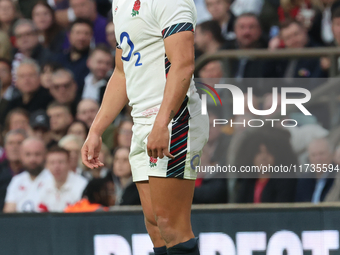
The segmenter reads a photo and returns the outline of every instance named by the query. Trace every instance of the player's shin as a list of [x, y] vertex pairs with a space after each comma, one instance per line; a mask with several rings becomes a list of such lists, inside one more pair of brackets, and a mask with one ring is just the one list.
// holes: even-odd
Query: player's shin
[[198, 238], [196, 237], [197, 238], [193, 238], [185, 242], [181, 243], [178, 244], [172, 247], [168, 248], [167, 253], [169, 255], [199, 255], [198, 242]]

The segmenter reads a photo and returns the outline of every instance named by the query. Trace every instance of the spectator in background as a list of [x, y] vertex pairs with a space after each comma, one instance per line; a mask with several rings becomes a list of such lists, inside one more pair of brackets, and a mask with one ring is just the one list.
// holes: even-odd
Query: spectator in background
[[69, 0], [48, 0], [47, 3], [55, 10], [55, 14], [56, 22], [61, 26], [64, 28], [67, 28], [71, 22], [73, 22], [76, 18], [73, 10], [70, 6], [69, 8]]
[[13, 35], [13, 26], [18, 17], [18, 14], [16, 9], [15, 2], [10, 0], [0, 0], [0, 30], [1, 30], [9, 35], [8, 36], [12, 37]]
[[47, 89], [50, 89], [52, 82], [52, 74], [59, 69], [60, 69], [63, 67], [57, 63], [53, 62], [48, 62], [44, 64], [41, 69], [40, 80], [41, 86]]
[[[216, 60], [214, 61], [210, 61], [199, 70], [199, 78], [201, 78], [203, 83], [205, 83], [211, 86], [214, 86], [214, 84], [222, 84], [226, 83], [225, 77], [223, 69], [223, 65], [222, 61]], [[232, 118], [231, 106], [223, 102], [229, 102], [227, 101], [231, 100], [231, 96], [230, 91], [223, 89], [219, 88], [215, 88], [216, 91], [219, 95], [223, 104], [221, 108], [221, 118], [227, 119]], [[213, 100], [211, 97], [207, 97], [207, 101], [208, 105], [210, 105], [214, 104]]]
[[266, 44], [263, 41], [261, 37], [262, 33], [262, 29], [258, 18], [255, 14], [251, 13], [245, 13], [239, 16], [238, 16], [235, 22], [235, 28], [236, 40], [228, 41], [227, 46], [226, 44], [227, 49], [244, 49], [242, 50], [261, 48], [266, 48]]
[[[224, 175], [222, 178], [218, 178], [217, 175], [205, 172], [198, 172], [197, 178], [195, 184], [195, 189], [194, 194], [193, 203], [199, 204], [212, 203], [228, 203], [228, 194], [227, 181]], [[230, 137], [222, 133], [220, 124], [214, 127], [213, 126], [214, 119], [218, 119], [221, 118], [219, 112], [214, 112], [210, 110], [208, 116], [209, 114], [209, 121], [210, 125], [209, 130], [209, 139], [206, 145], [204, 146], [201, 157], [201, 166], [212, 166], [217, 164], [221, 166], [226, 166], [225, 156], [225, 152], [228, 148], [230, 140]]]
[[37, 110], [30, 115], [30, 126], [32, 129], [32, 136], [42, 140], [44, 141], [46, 145], [50, 143], [51, 139], [49, 120], [45, 110]]
[[94, 179], [89, 182], [84, 191], [82, 196], [83, 198], [78, 202], [73, 205], [68, 206], [63, 212], [70, 213], [96, 212], [103, 211], [108, 211], [109, 209], [108, 207], [115, 205], [116, 201], [115, 191], [115, 187], [111, 179], [101, 178], [99, 179]]
[[128, 147], [118, 147], [115, 152], [113, 158], [113, 173], [116, 192], [116, 204], [123, 205], [140, 205], [140, 200], [137, 188], [135, 184], [132, 180], [132, 176], [131, 167], [129, 161], [129, 155], [130, 151]]
[[132, 128], [133, 124], [132, 120], [129, 119], [125, 119], [121, 121], [118, 126], [114, 136], [114, 146], [117, 147], [125, 147], [130, 148], [131, 144], [132, 134]]
[[69, 153], [69, 158], [70, 170], [75, 173], [80, 175], [81, 173], [82, 175], [83, 169], [79, 166], [81, 166], [80, 155], [80, 151], [84, 141], [82, 140], [78, 137], [74, 135], [66, 135], [58, 142], [58, 146], [68, 151]]
[[113, 22], [109, 22], [106, 26], [106, 39], [109, 45], [111, 51], [111, 55], [114, 56], [115, 56], [116, 51], [117, 41], [115, 35], [115, 28]]
[[308, 29], [315, 14], [315, 10], [313, 8], [312, 3], [316, 3], [318, 1], [300, 0], [280, 0], [280, 5], [278, 8], [278, 12], [279, 22], [283, 22], [288, 19], [296, 19], [298, 20]]
[[50, 89], [49, 88], [50, 93], [57, 103], [65, 105], [69, 107], [73, 116], [75, 116], [78, 103], [79, 103], [79, 96], [77, 93], [77, 85], [74, 79], [73, 73], [70, 71], [66, 69], [57, 69], [52, 75]]
[[99, 105], [98, 102], [91, 99], [84, 99], [80, 101], [78, 105], [77, 110], [76, 118], [86, 123], [86, 124], [89, 129], [99, 109]]
[[194, 0], [195, 6], [196, 6], [197, 14], [197, 24], [199, 24], [212, 19], [211, 15], [208, 11], [206, 5], [205, 0]]
[[80, 120], [75, 120], [69, 127], [67, 133], [67, 135], [74, 135], [78, 137], [83, 141], [85, 141], [86, 138], [89, 131], [89, 129], [86, 124], [86, 123]]
[[106, 37], [105, 29], [107, 24], [107, 19], [97, 13], [96, 2], [95, 0], [70, 0], [69, 2], [75, 14], [76, 18], [86, 19], [90, 20], [93, 24], [93, 33], [95, 44], [97, 45], [101, 43], [107, 44]]
[[96, 0], [97, 10], [99, 14], [105, 17], [109, 16], [108, 17], [108, 20], [111, 14], [112, 16], [112, 12], [111, 10], [112, 6], [112, 2], [108, 0]]
[[69, 107], [66, 106], [62, 104], [56, 103], [58, 102], [53, 102], [48, 106], [47, 111], [47, 115], [48, 115], [50, 119], [51, 141], [47, 146], [47, 147], [51, 147], [60, 141], [60, 139], [64, 137], [70, 124], [73, 122], [73, 117], [70, 111]]
[[70, 47], [68, 51], [58, 55], [56, 61], [60, 63], [64, 68], [71, 70], [73, 74], [76, 74], [75, 79], [78, 86], [78, 94], [81, 95], [83, 89], [85, 76], [90, 72], [86, 64], [88, 58], [90, 47], [91, 40], [93, 36], [93, 29], [92, 24], [89, 20], [83, 19], [77, 19], [71, 24], [70, 29], [69, 39], [70, 43]]
[[13, 130], [20, 129], [25, 130], [26, 133], [30, 135], [31, 131], [29, 124], [29, 114], [25, 109], [21, 108], [16, 108], [12, 110], [6, 115], [4, 126], [4, 137], [8, 131]]
[[197, 50], [199, 50], [201, 54], [210, 54], [214, 53], [219, 50], [220, 50], [224, 42], [224, 39], [221, 33], [221, 28], [218, 22], [216, 21], [207, 21], [197, 25], [195, 33], [195, 43]]
[[246, 13], [253, 13], [258, 16], [261, 14], [262, 8], [265, 1], [263, 0], [234, 0], [232, 3], [230, 8], [234, 15], [237, 16], [237, 17]]
[[5, 99], [5, 100], [9, 101], [13, 98], [14, 88], [12, 85], [11, 65], [11, 63], [9, 60], [2, 58], [0, 58], [0, 73], [1, 89], [0, 93], [1, 97], [1, 99]]
[[209, 109], [208, 116], [209, 114], [209, 121], [210, 125], [209, 132], [209, 139], [207, 143], [203, 149], [201, 161], [202, 165], [207, 166], [215, 164], [222, 165], [226, 165], [225, 151], [227, 150], [230, 142], [231, 137], [223, 133], [221, 125], [216, 125], [214, 128], [214, 119], [221, 119], [221, 112], [215, 110]]
[[36, 62], [30, 59], [25, 59], [27, 60], [22, 61], [18, 67], [16, 73], [16, 86], [22, 95], [9, 101], [6, 109], [5, 114], [11, 110], [18, 107], [26, 109], [30, 113], [31, 113], [39, 109], [46, 109], [47, 105], [51, 102], [52, 98], [47, 90], [40, 85], [40, 79], [39, 74], [40, 72], [39, 67]]
[[23, 171], [22, 163], [20, 157], [20, 149], [21, 143], [25, 140], [26, 136], [25, 131], [17, 129], [19, 130], [13, 130], [8, 132], [5, 137], [4, 144], [6, 156], [6, 160], [0, 163], [0, 210], [2, 213], [7, 188], [13, 176], [17, 175]]
[[7, 189], [4, 210], [5, 213], [20, 212], [38, 212], [38, 203], [37, 199], [39, 196], [51, 175], [48, 171], [44, 169], [45, 156], [46, 152], [44, 142], [36, 138], [27, 138], [22, 143], [20, 150], [20, 157], [25, 171], [13, 177]]
[[[280, 78], [284, 77], [286, 82], [291, 82], [293, 78], [304, 78], [302, 77], [310, 78], [327, 77], [326, 73], [322, 71], [320, 63], [320, 59], [316, 58], [299, 58], [301, 59], [284, 60], [280, 60], [275, 63], [271, 62], [268, 65], [265, 76], [275, 77]], [[287, 49], [298, 49], [314, 47], [318, 46], [309, 37], [306, 29], [302, 24], [295, 20], [287, 20], [281, 24], [281, 29], [280, 33], [281, 37]], [[308, 89], [312, 89], [312, 86], [308, 86]]]
[[[295, 78], [326, 78], [328, 75], [326, 71], [322, 70], [321, 62], [319, 58], [301, 58], [297, 59], [268, 61], [266, 65], [264, 76], [267, 77], [285, 78], [281, 80], [283, 86], [294, 86]], [[287, 20], [281, 24], [281, 30], [280, 35], [287, 49], [300, 49], [319, 46], [309, 38], [306, 28], [299, 22], [295, 20]], [[323, 124], [323, 126], [327, 128], [330, 122], [330, 117], [328, 107], [327, 105], [320, 103], [309, 108], [310, 112], [317, 117], [318, 121]], [[307, 89], [311, 91], [322, 84], [319, 79], [308, 79], [303, 84], [299, 83], [299, 86]]]
[[310, 45], [310, 47], [317, 46], [317, 44], [316, 44], [310, 40], [308, 36], [307, 31], [301, 23], [295, 20], [286, 20], [286, 21], [282, 23], [280, 31], [281, 32], [281, 36], [283, 40], [286, 47], [287, 48], [303, 48]]
[[231, 0], [205, 0], [206, 5], [207, 9], [211, 15], [213, 20], [217, 21], [219, 23], [223, 37], [227, 40], [230, 40], [235, 39], [234, 26], [235, 17], [234, 15], [230, 10], [230, 8]]
[[9, 61], [10, 60], [12, 59], [12, 55], [11, 54], [12, 50], [12, 46], [10, 40], [10, 39], [6, 33], [0, 30], [0, 58], [3, 58]]
[[[316, 139], [326, 137], [329, 135], [329, 131], [322, 127], [318, 124], [304, 124], [303, 126], [288, 129], [291, 134], [291, 143], [293, 148], [295, 152], [298, 156], [299, 164], [305, 164], [309, 163], [308, 154], [308, 147], [311, 142]], [[337, 139], [333, 139], [334, 142]]]
[[[248, 131], [250, 127], [246, 125], [234, 125], [232, 130], [232, 134], [230, 144], [226, 153], [226, 159], [227, 163], [231, 165], [235, 165], [236, 163], [236, 157], [240, 147], [242, 144], [242, 142], [248, 134]], [[247, 124], [247, 122], [255, 117], [253, 114], [247, 111], [244, 115], [237, 115], [232, 118], [235, 124], [236, 123], [242, 123], [244, 120]], [[257, 101], [254, 101], [256, 105], [258, 106], [258, 105]], [[253, 99], [255, 98], [254, 96]]]
[[[0, 117], [6, 115], [4, 115], [6, 111], [8, 103], [15, 95], [16, 93], [14, 92], [15, 90], [13, 85], [12, 87], [11, 63], [8, 59], [0, 58], [0, 82], [1, 86], [0, 91]], [[0, 123], [3, 123], [3, 120], [1, 120]], [[1, 41], [0, 43], [0, 49], [1, 47]]]
[[91, 72], [85, 77], [84, 90], [83, 88], [82, 98], [86, 98], [95, 100], [100, 104], [102, 100], [110, 73], [108, 72], [112, 71], [113, 65], [113, 58], [110, 51], [107, 47], [102, 45], [103, 46], [97, 46], [91, 53], [87, 62], [87, 65]]
[[32, 19], [34, 23], [38, 30], [39, 41], [44, 47], [49, 49], [52, 52], [57, 53], [62, 52], [63, 48], [62, 47], [66, 36], [61, 27], [56, 23], [54, 10], [50, 6], [48, 3], [41, 1], [34, 5], [32, 12]]
[[[337, 172], [335, 176], [337, 176], [336, 177], [331, 188], [327, 194], [324, 200], [326, 202], [336, 202], [340, 201], [340, 175], [338, 171], [336, 170], [335, 171]], [[338, 146], [335, 148], [335, 152], [333, 158], [334, 165], [334, 169], [338, 169], [340, 168], [340, 146]]]
[[38, 30], [34, 23], [30, 20], [26, 19], [19, 19], [14, 25], [15, 45], [17, 49], [14, 52], [14, 57], [12, 65], [13, 69], [12, 69], [15, 74], [16, 69], [25, 58], [31, 58], [35, 60], [41, 66], [46, 62], [52, 59], [53, 57], [52, 53], [47, 49], [42, 46], [39, 42]]
[[213, 79], [213, 78], [217, 79], [221, 79], [223, 76], [223, 67], [221, 62], [216, 60], [215, 61], [211, 61], [201, 68], [199, 72], [199, 78], [204, 79]]
[[321, 45], [327, 46], [327, 45], [331, 44], [334, 39], [334, 37], [332, 31], [332, 12], [337, 8], [340, 6], [340, 3], [335, 0], [320, 0], [319, 3], [318, 8], [315, 8], [316, 10], [314, 17], [313, 17], [311, 26], [309, 30], [309, 36], [316, 42]]
[[[236, 157], [236, 165], [239, 169], [240, 166], [255, 166], [259, 167], [266, 166], [288, 166], [297, 164], [297, 159], [290, 144], [290, 134], [285, 130], [270, 127], [268, 128], [261, 128], [256, 132], [252, 132], [247, 135], [238, 149]], [[239, 179], [235, 186], [236, 203], [268, 203], [293, 202], [296, 190], [296, 179], [283, 176], [277, 176], [282, 178], [275, 178], [275, 175], [268, 173], [269, 174], [255, 173], [255, 176], [251, 176], [251, 173], [247, 173], [244, 179]]]
[[44, 191], [40, 192], [39, 203], [38, 207], [40, 212], [63, 212], [68, 205], [73, 204], [80, 200], [83, 192], [87, 184], [87, 182], [85, 178], [70, 171], [70, 156], [68, 151], [62, 148], [56, 146], [48, 150], [46, 157], [46, 168], [49, 170], [53, 177], [46, 183]]
[[[340, 45], [340, 7], [338, 7], [332, 12], [331, 23], [332, 32], [334, 40], [330, 43], [330, 46], [339, 47]], [[324, 71], [328, 71], [330, 69], [331, 63], [330, 59], [327, 57], [322, 57], [321, 60], [321, 66]]]
[[[308, 149], [309, 163], [315, 166], [315, 171], [311, 173], [310, 178], [302, 178], [298, 179], [295, 201], [298, 202], [309, 202], [318, 203], [324, 201], [326, 196], [331, 189], [334, 179], [334, 171], [318, 172], [317, 165], [321, 166], [322, 170], [324, 170], [323, 166], [326, 166], [328, 171], [329, 167], [328, 166], [333, 164], [333, 152], [331, 146], [329, 142], [326, 138], [321, 138], [313, 141], [309, 144]], [[312, 168], [313, 166], [309, 166]]]
[[[234, 29], [236, 36], [236, 40], [227, 41], [223, 48], [230, 49], [246, 50], [253, 49], [259, 49], [268, 47], [264, 41], [261, 36], [262, 32], [261, 26], [258, 18], [255, 14], [251, 13], [245, 13], [236, 18], [235, 25]], [[246, 57], [243, 57], [238, 60], [234, 60], [230, 62], [230, 68], [229, 68], [231, 76], [237, 78], [238, 80], [242, 80], [242, 78], [251, 78], [262, 77], [263, 73], [264, 65], [264, 61], [259, 59], [257, 60], [251, 60]]]
[[333, 40], [332, 46], [340, 46], [340, 7], [337, 7], [332, 14], [332, 31], [334, 38], [334, 42]]

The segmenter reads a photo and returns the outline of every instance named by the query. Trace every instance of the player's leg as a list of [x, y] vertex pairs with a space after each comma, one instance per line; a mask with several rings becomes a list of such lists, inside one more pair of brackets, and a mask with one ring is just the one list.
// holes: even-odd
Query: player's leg
[[191, 207], [194, 190], [194, 181], [183, 179], [173, 178], [151, 177], [150, 175], [149, 180], [153, 210], [156, 217], [157, 226], [159, 227], [161, 235], [165, 241], [168, 248], [168, 254], [188, 254], [197, 255], [199, 254], [197, 240], [192, 232], [190, 216], [191, 216]]
[[208, 138], [209, 124], [207, 116], [202, 115], [180, 121], [172, 123], [170, 129], [171, 138], [170, 139], [170, 153], [176, 157], [173, 161], [165, 158], [159, 159], [154, 162], [150, 159], [150, 170], [148, 171], [152, 205], [153, 209], [160, 232], [168, 248], [168, 254], [173, 255], [177, 254], [198, 255], [199, 253], [197, 241], [192, 231], [191, 224], [191, 207], [194, 191], [195, 180], [196, 178], [195, 166], [199, 164], [201, 151]]
[[152, 206], [151, 201], [150, 190], [149, 183], [146, 181], [142, 182], [136, 182], [136, 183], [139, 193], [144, 215], [145, 223], [146, 228], [154, 246], [154, 249], [155, 255], [167, 255], [167, 251], [164, 240], [161, 235], [154, 215]]
[[144, 125], [134, 124], [133, 129], [133, 135], [131, 143], [131, 149], [129, 159], [130, 161], [133, 180], [136, 184], [139, 194], [141, 202], [143, 209], [144, 217], [146, 228], [154, 245], [155, 255], [166, 255], [167, 253], [165, 243], [160, 234], [154, 215], [151, 203], [150, 190], [148, 180], [148, 176], [147, 172], [149, 168], [147, 155], [143, 146], [140, 146], [144, 143], [143, 141], [146, 137], [150, 131], [150, 126]]

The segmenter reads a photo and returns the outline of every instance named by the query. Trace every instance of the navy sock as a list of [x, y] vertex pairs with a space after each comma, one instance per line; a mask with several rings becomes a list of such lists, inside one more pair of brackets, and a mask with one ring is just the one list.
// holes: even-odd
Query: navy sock
[[168, 248], [168, 255], [199, 255], [198, 242], [198, 238], [196, 237], [197, 238], [193, 238], [183, 243], [180, 243], [172, 247]]
[[155, 255], [167, 255], [167, 250], [166, 246], [162, 246], [162, 247], [153, 248], [154, 252]]

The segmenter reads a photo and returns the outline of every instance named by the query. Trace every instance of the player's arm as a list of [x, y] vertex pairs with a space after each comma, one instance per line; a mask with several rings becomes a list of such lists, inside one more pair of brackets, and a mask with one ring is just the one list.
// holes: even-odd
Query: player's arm
[[116, 50], [116, 64], [115, 69], [107, 85], [103, 98], [101, 106], [91, 126], [90, 132], [95, 133], [101, 136], [102, 134], [118, 115], [124, 107], [128, 102], [126, 91], [126, 85], [125, 74], [123, 68], [123, 63], [121, 58], [122, 54], [122, 50], [118, 48]]
[[84, 164], [88, 167], [92, 169], [103, 165], [98, 159], [101, 146], [101, 136], [106, 129], [113, 121], [116, 118], [123, 108], [128, 102], [126, 91], [126, 83], [125, 74], [123, 68], [123, 63], [121, 59], [122, 53], [122, 49], [116, 48], [116, 64], [115, 69], [107, 85], [101, 106], [92, 124], [87, 138], [82, 149], [82, 160]]
[[3, 212], [6, 213], [12, 213], [16, 212], [16, 203], [14, 203], [6, 202], [4, 206]]
[[[163, 100], [158, 114], [155, 121], [153, 129], [148, 138], [148, 155], [157, 158], [157, 157], [161, 158], [164, 156], [173, 157], [168, 150], [169, 135], [168, 134], [168, 125], [179, 109], [185, 97], [190, 85], [192, 75], [194, 71], [195, 64], [194, 59], [194, 34], [190, 31], [183, 31], [164, 38], [165, 51], [171, 65], [167, 78]], [[167, 136], [163, 136], [164, 132]]]

